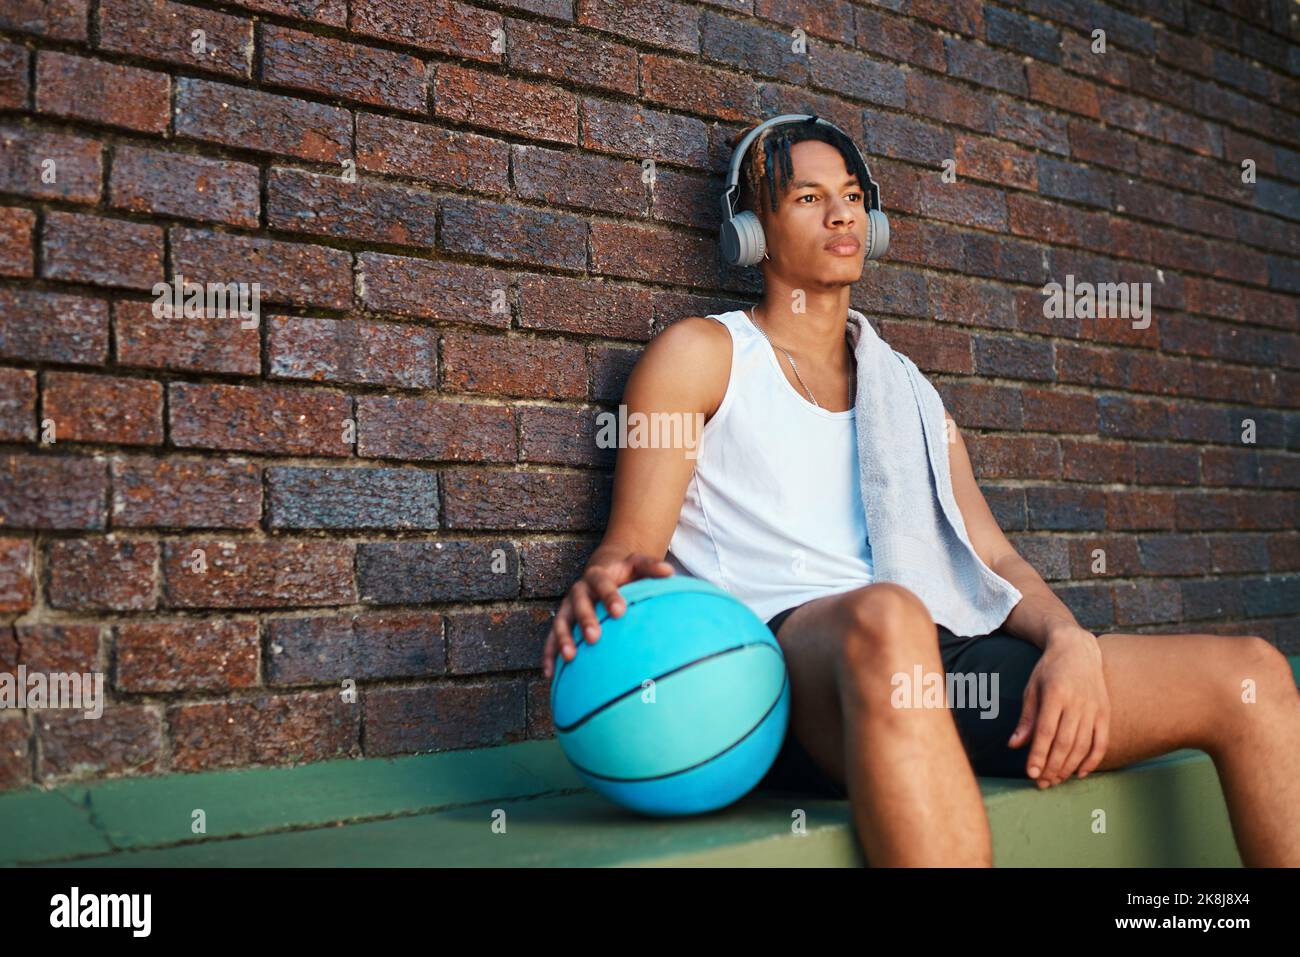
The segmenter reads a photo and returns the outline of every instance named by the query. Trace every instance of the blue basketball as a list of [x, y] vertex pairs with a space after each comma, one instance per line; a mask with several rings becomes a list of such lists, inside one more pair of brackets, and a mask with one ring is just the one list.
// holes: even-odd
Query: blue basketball
[[731, 804], [756, 786], [776, 760], [789, 720], [789, 686], [783, 654], [770, 630], [748, 606], [705, 580], [683, 575], [639, 579], [619, 588], [627, 607], [621, 616], [612, 618], [601, 601], [594, 606], [602, 630], [595, 644], [586, 643], [579, 624], [574, 626], [576, 656], [570, 663], [558, 655], [551, 690], [551, 710], [561, 748], [586, 784], [609, 799], [632, 810], [657, 817], [707, 812]]

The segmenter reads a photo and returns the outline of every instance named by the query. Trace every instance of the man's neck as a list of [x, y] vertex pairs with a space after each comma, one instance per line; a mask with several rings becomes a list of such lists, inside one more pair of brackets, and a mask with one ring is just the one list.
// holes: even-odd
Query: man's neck
[[809, 295], [803, 301], [804, 311], [796, 313], [792, 307], [793, 295], [777, 291], [765, 293], [754, 312], [758, 322], [771, 339], [792, 352], [807, 357], [810, 361], [833, 368], [851, 359], [846, 343], [849, 301], [847, 288], [822, 296]]

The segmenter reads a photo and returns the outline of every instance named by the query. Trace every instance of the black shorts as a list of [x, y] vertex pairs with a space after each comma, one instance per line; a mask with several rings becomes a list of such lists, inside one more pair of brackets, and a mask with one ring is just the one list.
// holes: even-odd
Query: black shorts
[[[1030, 743], [1012, 750], [1006, 743], [1019, 721], [1026, 683], [1042, 652], [1037, 646], [999, 629], [985, 636], [959, 637], [943, 626], [937, 626], [941, 657], [946, 674], [974, 673], [998, 676], [998, 707], [996, 718], [984, 718], [977, 707], [950, 707], [961, 739], [976, 775], [1025, 778]], [[791, 724], [774, 765], [758, 785], [757, 790], [805, 793], [821, 797], [847, 798], [847, 791], [815, 763], [798, 739]], [[767, 624], [775, 636], [784, 621], [795, 609], [791, 608], [777, 614]]]

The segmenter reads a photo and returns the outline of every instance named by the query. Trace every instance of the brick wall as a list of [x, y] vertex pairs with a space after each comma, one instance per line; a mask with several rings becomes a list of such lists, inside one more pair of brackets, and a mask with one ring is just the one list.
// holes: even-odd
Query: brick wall
[[[614, 406], [643, 343], [673, 320], [754, 301], [760, 275], [720, 266], [716, 247], [718, 178], [734, 131], [776, 112], [816, 111], [863, 143], [895, 229], [889, 259], [869, 266], [852, 299], [936, 384], [966, 434], [980, 481], [1004, 529], [1092, 630], [1253, 632], [1300, 652], [1297, 460], [1300, 455], [1300, 53], [1296, 6], [1287, 0], [958, 2], [502, 0], [477, 5], [429, 0], [5, 0], [0, 6], [0, 670], [103, 672], [110, 699], [98, 721], [64, 710], [0, 712], [0, 788], [108, 776], [459, 748], [549, 735], [546, 686], [535, 667], [553, 609], [598, 539], [608, 512], [612, 453], [594, 445], [594, 413]], [[1150, 282], [1156, 306], [1147, 329], [1119, 319], [1044, 318], [1042, 286], [1070, 274], [1085, 282]], [[179, 273], [192, 282], [259, 283], [264, 309], [255, 329], [234, 318], [156, 318], [152, 286]]]

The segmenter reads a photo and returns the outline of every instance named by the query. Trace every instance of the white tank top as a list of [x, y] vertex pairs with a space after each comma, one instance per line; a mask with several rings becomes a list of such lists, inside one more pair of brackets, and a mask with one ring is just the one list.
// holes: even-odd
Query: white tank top
[[708, 316], [729, 327], [733, 348], [730, 378], [721, 405], [700, 433], [694, 470], [665, 559], [679, 572], [708, 580], [746, 604], [765, 622], [779, 612], [818, 597], [871, 584], [873, 573], [859, 480], [854, 409], [832, 412], [814, 405], [785, 378], [772, 347], [744, 310]]

